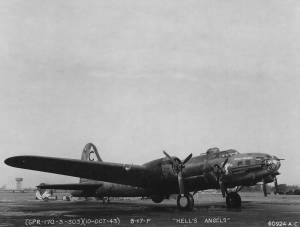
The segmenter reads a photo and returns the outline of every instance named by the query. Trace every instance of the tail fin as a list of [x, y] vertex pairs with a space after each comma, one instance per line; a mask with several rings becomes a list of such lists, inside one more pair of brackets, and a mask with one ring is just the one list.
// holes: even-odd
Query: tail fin
[[97, 149], [95, 145], [91, 143], [88, 143], [84, 148], [81, 156], [81, 160], [93, 161], [97, 161], [101, 162], [102, 160], [99, 155]]
[[[84, 148], [81, 156], [81, 160], [89, 161], [93, 162], [94, 161], [98, 162], [102, 162], [102, 160], [99, 155], [98, 152], [98, 151], [95, 145], [91, 143], [87, 143]], [[93, 180], [81, 178], [79, 179], [79, 183], [89, 183], [94, 182]]]

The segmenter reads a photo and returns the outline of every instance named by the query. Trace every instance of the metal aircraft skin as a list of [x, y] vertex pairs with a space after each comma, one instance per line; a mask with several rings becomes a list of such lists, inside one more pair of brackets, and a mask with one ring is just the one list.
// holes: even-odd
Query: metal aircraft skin
[[263, 181], [263, 188], [266, 196], [266, 183], [275, 182], [275, 190], [277, 187], [277, 181], [276, 176], [279, 175], [280, 159], [275, 156], [263, 153], [248, 153], [242, 154], [233, 149], [229, 150], [221, 151], [217, 148], [209, 148], [206, 153], [192, 158], [192, 153], [182, 161], [176, 157], [171, 156], [164, 151], [165, 157], [154, 160], [141, 165], [125, 164], [106, 162], [102, 161], [97, 151], [97, 149], [92, 143], [88, 143], [83, 150], [81, 160], [50, 157], [34, 156], [19, 156], [11, 157], [5, 160], [5, 164], [15, 167], [59, 174], [77, 177], [80, 177], [80, 182], [76, 184], [50, 184], [37, 186], [41, 189], [59, 189], [74, 190], [71, 195], [79, 197], [131, 197], [146, 196], [151, 198], [154, 202], [159, 203], [168, 198], [172, 194], [178, 194], [177, 199], [177, 206], [183, 210], [192, 210], [194, 205], [193, 195], [200, 190], [213, 189], [220, 189], [226, 200], [227, 207], [232, 208], [241, 207], [241, 199], [238, 192], [243, 186], [251, 186]]

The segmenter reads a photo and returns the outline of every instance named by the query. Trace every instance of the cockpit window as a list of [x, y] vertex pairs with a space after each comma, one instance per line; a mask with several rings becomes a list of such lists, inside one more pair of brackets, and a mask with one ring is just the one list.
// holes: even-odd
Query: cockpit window
[[239, 154], [239, 152], [235, 150], [231, 149], [223, 151], [220, 151], [219, 148], [215, 147], [213, 148], [209, 148], [206, 152], [205, 154], [199, 154], [201, 155], [205, 155], [209, 157], [210, 158], [227, 158], [237, 154]]
[[239, 152], [235, 150], [231, 149], [229, 150], [221, 151], [220, 153], [220, 157], [221, 157], [225, 158], [230, 157], [234, 155], [239, 154]]
[[238, 166], [240, 166], [244, 163], [241, 161], [240, 161], [238, 162]]
[[239, 153], [239, 152], [235, 150], [228, 150], [228, 153], [232, 155], [240, 154]]

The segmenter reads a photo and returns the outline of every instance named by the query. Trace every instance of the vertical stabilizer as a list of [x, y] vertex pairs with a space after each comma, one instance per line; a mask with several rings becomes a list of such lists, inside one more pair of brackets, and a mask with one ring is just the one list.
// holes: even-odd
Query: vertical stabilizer
[[[81, 160], [89, 161], [94, 162], [102, 162], [102, 160], [99, 155], [98, 151], [95, 145], [91, 143], [87, 143], [84, 148], [81, 156]], [[80, 178], [80, 183], [85, 183], [89, 182], [89, 183], [93, 181], [88, 179]]]
[[101, 162], [102, 160], [99, 155], [98, 151], [95, 145], [91, 143], [88, 143], [84, 148], [82, 153], [81, 160], [93, 161], [97, 161]]

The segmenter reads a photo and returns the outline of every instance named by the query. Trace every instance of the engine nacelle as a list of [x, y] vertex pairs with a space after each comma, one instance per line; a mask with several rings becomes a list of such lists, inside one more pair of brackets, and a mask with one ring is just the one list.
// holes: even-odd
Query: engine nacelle
[[[175, 165], [174, 167], [171, 162], [167, 159], [164, 159], [162, 163], [161, 162], [161, 166], [162, 174], [163, 178], [168, 179], [173, 179], [171, 178], [177, 179], [177, 171], [179, 171], [175, 169]], [[182, 162], [176, 157], [174, 157], [175, 162]]]

